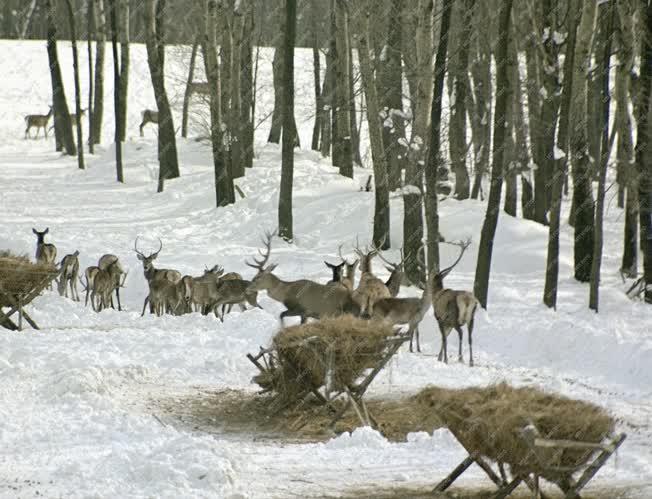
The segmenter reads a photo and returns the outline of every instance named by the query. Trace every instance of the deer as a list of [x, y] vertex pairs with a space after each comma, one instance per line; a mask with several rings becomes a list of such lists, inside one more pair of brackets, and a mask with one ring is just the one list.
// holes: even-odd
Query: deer
[[[118, 310], [121, 311], [121, 304], [119, 292], [119, 289], [124, 286], [128, 272], [125, 272], [122, 267], [117, 256], [113, 254], [104, 254], [98, 261], [98, 267], [102, 270], [107, 270], [110, 266], [115, 264], [117, 269], [113, 271], [115, 291], [118, 305]], [[111, 295], [111, 307], [115, 308], [113, 304], [113, 300]], [[121, 282], [120, 278], [121, 274], [123, 277]]]
[[[136, 237], [134, 247], [137, 257], [143, 264], [144, 275], [147, 281], [151, 291], [152, 282], [159, 280], [167, 280], [173, 283], [178, 282], [182, 277], [181, 273], [175, 270], [167, 269], [159, 269], [155, 268], [153, 262], [158, 256], [163, 246], [162, 242], [159, 237], [159, 249], [155, 252], [148, 255], [147, 256], [137, 249], [137, 245], [138, 237]], [[150, 311], [154, 314], [154, 306], [150, 299]], [[146, 297], [144, 307], [148, 300]]]
[[324, 264], [332, 271], [332, 279], [326, 284], [332, 285], [330, 284], [344, 285], [343, 281], [344, 277], [344, 267], [346, 262], [344, 260], [339, 264], [332, 264], [324, 260]]
[[[94, 281], [97, 274], [100, 270], [100, 268], [96, 266], [90, 266], [85, 269], [84, 275], [85, 273], [86, 283], [85, 285], [80, 276], [79, 280], [83, 287], [86, 294], [85, 297], [85, 306], [87, 306], [89, 298], [94, 288]], [[95, 308], [94, 304], [91, 299], [91, 305]]]
[[374, 247], [369, 251], [363, 251], [356, 245], [355, 253], [360, 257], [360, 267], [361, 273], [359, 285], [352, 294], [352, 297], [359, 307], [361, 317], [372, 317], [374, 304], [378, 299], [390, 297], [390, 293], [384, 282], [373, 274], [371, 267], [371, 261], [379, 252], [378, 248]]
[[44, 242], [45, 235], [49, 234], [49, 228], [47, 228], [43, 231], [38, 231], [33, 227], [33, 232], [37, 238], [37, 243], [35, 257], [38, 264], [54, 266], [57, 252], [55, 245]]
[[[436, 274], [432, 271], [427, 278], [426, 283], [422, 283], [421, 287], [423, 292], [420, 298], [413, 297], [401, 298], [394, 297], [382, 298], [375, 302], [373, 311], [372, 320], [381, 320], [389, 323], [393, 325], [408, 324], [408, 328], [407, 333], [410, 338], [409, 352], [413, 352], [413, 341], [416, 336], [416, 346], [417, 352], [421, 352], [419, 334], [419, 325], [430, 308], [432, 304], [432, 300], [433, 282]], [[426, 265], [424, 260], [417, 256], [420, 265], [425, 269]]]
[[[221, 322], [224, 322], [225, 309], [228, 304], [228, 313], [230, 313], [232, 306], [238, 304], [242, 312], [246, 310], [245, 302], [254, 307], [262, 309], [262, 306], [258, 305], [257, 298], [258, 292], [250, 289], [251, 281], [239, 279], [223, 279], [218, 283], [217, 290], [217, 299], [212, 306], [214, 312], [216, 316], [220, 318]], [[222, 305], [221, 314], [218, 316], [218, 307]]]
[[193, 278], [188, 275], [184, 275], [178, 282], [174, 283], [166, 279], [159, 279], [152, 282], [149, 289], [149, 293], [144, 302], [141, 318], [144, 314], [148, 302], [155, 313], [158, 317], [169, 311], [177, 316], [189, 311], [189, 304], [192, 296], [193, 282]]
[[395, 297], [399, 295], [401, 285], [404, 279], [404, 267], [405, 257], [401, 248], [401, 259], [399, 263], [395, 264], [385, 259], [379, 251], [378, 255], [385, 264], [386, 269], [390, 274], [389, 278], [385, 281], [385, 285], [389, 291], [391, 297]]
[[447, 338], [452, 328], [457, 331], [459, 339], [459, 347], [458, 360], [463, 363], [462, 347], [463, 333], [462, 326], [467, 325], [469, 349], [469, 366], [473, 366], [472, 337], [475, 311], [479, 302], [472, 292], [444, 288], [443, 280], [460, 261], [465, 251], [470, 245], [470, 239], [465, 242], [449, 243], [460, 247], [460, 254], [452, 265], [436, 273], [433, 279], [432, 304], [435, 317], [441, 334], [442, 342], [438, 357], [438, 361], [448, 362], [447, 349]]
[[38, 138], [38, 133], [40, 128], [43, 128], [45, 137], [47, 138], [48, 131], [47, 126], [50, 118], [53, 114], [53, 107], [49, 105], [49, 110], [47, 114], [43, 115], [27, 115], [23, 118], [26, 124], [25, 136], [25, 140], [27, 138], [32, 127], [36, 127], [37, 130], [35, 138]]
[[98, 269], [93, 279], [92, 288], [90, 298], [91, 304], [94, 310], [98, 312], [110, 306], [110, 300], [113, 289], [113, 278], [109, 270], [103, 270], [98, 268]]
[[341, 261], [339, 265], [334, 264], [324, 261], [325, 265], [332, 271], [332, 279], [326, 284], [338, 284], [343, 286], [351, 292], [353, 289], [355, 278], [355, 273], [359, 260], [356, 259], [353, 263], [349, 263], [347, 259], [343, 257], [341, 252], [342, 244], [338, 248], [338, 254]]
[[79, 270], [79, 250], [65, 256], [60, 263], [60, 273], [57, 287], [60, 296], [68, 297], [68, 286], [70, 289], [71, 298], [75, 301], [80, 301], [79, 294], [77, 288], [77, 282]]
[[270, 298], [283, 304], [287, 308], [279, 316], [282, 327], [285, 318], [291, 316], [300, 316], [302, 324], [306, 322], [307, 318], [320, 318], [348, 313], [357, 314], [359, 309], [352, 299], [349, 291], [344, 286], [333, 286], [304, 279], [293, 281], [283, 281], [273, 273], [278, 264], [267, 265], [271, 252], [271, 241], [275, 233], [267, 233], [263, 242], [265, 248], [264, 252], [259, 249], [259, 253], [262, 259], [253, 258], [253, 262], [245, 261], [247, 265], [257, 270], [257, 273], [251, 282], [248, 291], [261, 291], [265, 290]]
[[206, 272], [201, 277], [192, 277], [192, 285], [191, 302], [204, 316], [214, 309], [213, 305], [218, 300], [218, 291], [219, 279], [223, 272], [221, 267], [217, 266]]
[[146, 109], [141, 112], [142, 119], [139, 127], [140, 131], [140, 136], [142, 137], [144, 136], [143, 132], [143, 128], [149, 123], [158, 124], [158, 111]]

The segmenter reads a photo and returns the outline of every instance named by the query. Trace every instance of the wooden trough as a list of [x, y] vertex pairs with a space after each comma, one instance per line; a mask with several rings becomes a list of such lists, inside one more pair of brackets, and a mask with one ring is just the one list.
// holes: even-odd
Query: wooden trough
[[[248, 359], [261, 371], [253, 380], [266, 392], [274, 392], [271, 402], [273, 411], [279, 411], [300, 404], [310, 393], [332, 413], [331, 428], [339, 421], [349, 408], [353, 408], [362, 424], [377, 427], [377, 422], [369, 412], [363, 397], [370, 384], [400, 347], [409, 337], [395, 334], [391, 326], [368, 321], [345, 315], [282, 329], [274, 338], [270, 348], [261, 349], [257, 355], [247, 354]], [[341, 396], [346, 397], [346, 402], [339, 408], [332, 403]]]
[[[0, 253], [0, 325], [11, 330], [22, 330], [23, 317], [34, 329], [40, 329], [35, 321], [30, 317], [25, 308], [36, 297], [58, 276], [59, 272], [54, 266], [31, 263], [28, 258], [15, 255], [9, 252], [4, 251]], [[17, 313], [18, 315], [18, 325], [10, 318]]]

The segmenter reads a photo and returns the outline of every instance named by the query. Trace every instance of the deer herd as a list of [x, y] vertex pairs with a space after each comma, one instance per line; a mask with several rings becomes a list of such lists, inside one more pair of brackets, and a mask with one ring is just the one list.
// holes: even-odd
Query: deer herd
[[[275, 272], [278, 264], [269, 262], [274, 233], [266, 233], [258, 258], [244, 262], [257, 272], [251, 280], [244, 279], [240, 273], [226, 272], [218, 264], [198, 276], [183, 275], [177, 270], [156, 267], [154, 263], [163, 248], [161, 239], [157, 251], [147, 254], [138, 248], [138, 236], [133, 244], [136, 257], [142, 262], [144, 275], [149, 291], [144, 301], [141, 316], [148, 310], [159, 317], [165, 313], [179, 315], [195, 311], [205, 315], [212, 313], [222, 321], [235, 304], [244, 312], [248, 306], [262, 308], [257, 301], [259, 291], [266, 291], [268, 297], [284, 306], [280, 316], [281, 326], [286, 317], [299, 317], [302, 323], [310, 319], [349, 314], [373, 321], [382, 321], [397, 327], [407, 326], [406, 334], [410, 337], [410, 353], [415, 345], [420, 353], [419, 325], [431, 306], [441, 334], [441, 347], [437, 359], [448, 363], [447, 338], [451, 330], [455, 329], [459, 337], [458, 359], [462, 361], [463, 325], [467, 327], [469, 350], [469, 365], [473, 366], [472, 339], [475, 312], [478, 302], [472, 293], [444, 288], [443, 280], [459, 262], [471, 241], [453, 243], [460, 248], [458, 257], [452, 265], [442, 270], [427, 272], [422, 247], [415, 257], [426, 279], [416, 285], [422, 290], [421, 297], [398, 297], [402, 284], [407, 282], [403, 270], [406, 257], [401, 253], [401, 260], [398, 264], [387, 261], [376, 246], [362, 249], [356, 243], [354, 262], [349, 262], [338, 249], [340, 263], [324, 262], [332, 273], [332, 279], [325, 284], [306, 279], [287, 281], [280, 278]], [[59, 273], [57, 284], [58, 294], [80, 301], [77, 285], [78, 279], [85, 291], [85, 306], [90, 301], [92, 308], [97, 312], [110, 307], [115, 308], [113, 298], [121, 311], [120, 290], [124, 286], [127, 275], [117, 255], [107, 254], [100, 257], [96, 266], [90, 266], [84, 270], [85, 283], [79, 275], [79, 250], [67, 255], [56, 264], [57, 249], [53, 244], [45, 243], [44, 238], [50, 232], [47, 228], [43, 231], [32, 230], [37, 237], [36, 256], [37, 263], [58, 267]], [[385, 281], [374, 275], [371, 261], [377, 256], [383, 261], [391, 276]], [[357, 286], [355, 275], [359, 264], [360, 270]]]

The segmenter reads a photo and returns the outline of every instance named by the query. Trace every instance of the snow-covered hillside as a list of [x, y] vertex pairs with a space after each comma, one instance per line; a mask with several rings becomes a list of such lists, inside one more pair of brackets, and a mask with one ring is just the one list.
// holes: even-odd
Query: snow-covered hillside
[[[82, 268], [94, 264], [103, 253], [116, 253], [129, 271], [123, 302], [127, 311], [96, 312], [48, 291], [28, 308], [43, 330], [0, 331], [0, 497], [94, 497], [218, 497], [239, 498], [335, 496], [356, 488], [435, 485], [465, 454], [446, 429], [410, 435], [406, 443], [390, 443], [373, 430], [361, 429], [324, 443], [300, 444], [257, 440], [255, 435], [201, 434], [155, 416], [150, 401], [164, 397], [189, 396], [201, 389], [234, 388], [255, 391], [250, 381], [255, 369], [244, 356], [267, 344], [278, 327], [279, 305], [263, 295], [259, 300], [264, 309], [230, 313], [224, 322], [197, 314], [174, 317], [139, 316], [147, 286], [133, 248], [137, 235], [140, 249], [163, 246], [157, 264], [194, 275], [217, 263], [251, 278], [253, 271], [243, 261], [256, 254], [262, 232], [275, 227], [280, 173], [280, 147], [266, 144], [267, 124], [257, 128], [255, 165], [238, 184], [247, 196], [228, 208], [215, 209], [211, 152], [205, 143], [178, 139], [182, 178], [167, 183], [165, 193], [157, 194], [156, 136], [152, 126], [139, 138], [140, 110], [154, 105], [144, 47], [133, 45], [128, 138], [124, 148], [126, 184], [116, 184], [112, 145], [112, 78], [107, 77], [104, 143], [87, 160], [88, 170], [78, 171], [75, 160], [53, 152], [53, 140], [24, 140], [23, 115], [46, 111], [50, 93], [44, 42], [0, 42], [0, 233], [0, 248], [33, 255], [36, 241], [30, 229], [50, 227], [49, 241], [55, 243], [61, 256], [79, 249]], [[599, 404], [613, 413], [628, 436], [617, 457], [599, 473], [588, 490], [619, 490], [619, 497], [652, 498], [652, 307], [627, 300], [618, 272], [623, 218], [620, 209], [607, 206], [601, 311], [598, 316], [587, 309], [588, 287], [572, 280], [572, 232], [565, 226], [561, 238], [559, 311], [550, 311], [541, 304], [548, 232], [543, 226], [501, 215], [494, 250], [488, 311], [478, 313], [474, 337], [475, 368], [453, 361], [447, 366], [436, 361], [440, 338], [431, 311], [421, 325], [423, 355], [401, 351], [374, 383], [369, 393], [386, 396], [414, 392], [431, 382], [448, 388], [505, 381], [519, 385], [529, 384]], [[294, 201], [295, 245], [275, 240], [272, 255], [283, 278], [329, 279], [323, 260], [336, 255], [339, 243], [349, 253], [358, 235], [361, 243], [369, 242], [374, 194], [358, 191], [368, 172], [359, 168], [353, 181], [340, 177], [327, 161], [305, 148], [296, 152]], [[485, 209], [483, 202], [447, 200], [441, 204], [442, 233], [450, 240], [475, 236], [474, 244], [447, 280], [448, 287], [472, 289], [478, 236]], [[311, 53], [297, 51], [297, 117], [303, 144], [309, 143], [313, 113]], [[258, 107], [261, 116], [272, 110], [271, 53], [263, 50]], [[386, 257], [396, 259], [402, 238], [402, 201], [392, 199], [392, 248]], [[59, 44], [70, 103], [73, 96], [69, 45]], [[458, 483], [474, 487], [487, 483], [483, 472], [473, 469]], [[181, 74], [177, 49], [168, 59], [171, 74]], [[179, 77], [168, 80], [170, 94], [182, 95]], [[442, 261], [452, 261], [457, 250], [442, 244]], [[458, 341], [453, 338], [448, 353], [456, 351]], [[172, 99], [177, 112], [181, 101]]]

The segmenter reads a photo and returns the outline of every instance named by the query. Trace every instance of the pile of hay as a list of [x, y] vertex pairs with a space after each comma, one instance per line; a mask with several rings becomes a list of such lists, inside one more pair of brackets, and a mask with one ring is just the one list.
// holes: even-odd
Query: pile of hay
[[395, 335], [391, 326], [356, 318], [349, 314], [285, 328], [278, 332], [273, 339], [273, 345], [276, 350], [278, 365], [275, 365], [268, 376], [260, 375], [254, 379], [262, 387], [290, 397], [311, 388], [318, 388], [327, 384], [335, 390], [340, 390], [346, 385], [350, 385], [356, 381], [367, 368], [374, 368], [385, 352], [387, 347], [386, 339]]
[[575, 468], [586, 463], [595, 451], [591, 450], [566, 449], [562, 451], [548, 449], [534, 454], [523, 435], [523, 429], [531, 423], [538, 429], [541, 438], [599, 443], [614, 431], [614, 420], [602, 409], [590, 403], [547, 393], [532, 387], [515, 388], [502, 383], [484, 388], [470, 388], [457, 390], [429, 387], [418, 393], [412, 400], [418, 404], [431, 409], [470, 452], [475, 452], [494, 461], [510, 464], [513, 474], [537, 473], [543, 477], [553, 481], [570, 475], [571, 471], [565, 470], [549, 471], [549, 467]]
[[[52, 277], [56, 275], [57, 271], [55, 267], [50, 265], [36, 264], [32, 262], [25, 256], [19, 256], [7, 251], [0, 251], [0, 290], [15, 297], [29, 293], [37, 286], [42, 283], [43, 279], [49, 276]], [[10, 306], [10, 304], [0, 296], [0, 307]]]

